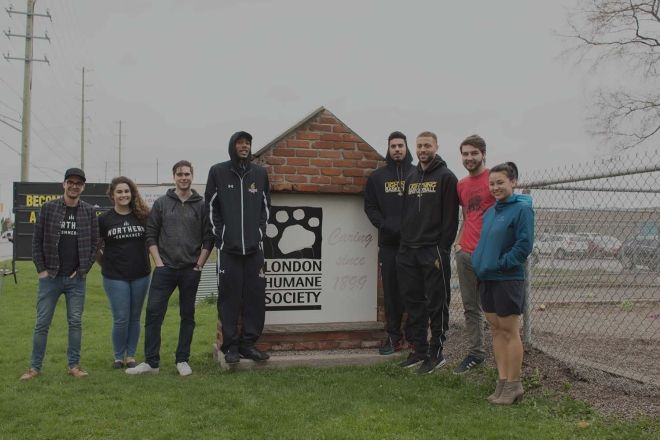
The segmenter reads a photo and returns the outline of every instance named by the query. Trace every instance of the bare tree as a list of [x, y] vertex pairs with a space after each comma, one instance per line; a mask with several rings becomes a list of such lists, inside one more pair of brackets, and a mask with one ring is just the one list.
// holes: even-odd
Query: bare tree
[[579, 62], [590, 61], [595, 71], [617, 64], [623, 74], [614, 89], [601, 88], [595, 95], [593, 113], [590, 118], [592, 133], [602, 138], [617, 150], [634, 147], [652, 139], [660, 139], [660, 0], [579, 0], [578, 5], [570, 14], [568, 21], [570, 31], [567, 36], [577, 43], [571, 50]]

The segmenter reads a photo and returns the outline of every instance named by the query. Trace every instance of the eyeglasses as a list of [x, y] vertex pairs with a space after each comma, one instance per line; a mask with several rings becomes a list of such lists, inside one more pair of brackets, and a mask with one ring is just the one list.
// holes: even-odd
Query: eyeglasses
[[76, 181], [66, 180], [66, 184], [69, 186], [76, 187], [81, 187], [85, 185], [85, 182], [81, 181]]

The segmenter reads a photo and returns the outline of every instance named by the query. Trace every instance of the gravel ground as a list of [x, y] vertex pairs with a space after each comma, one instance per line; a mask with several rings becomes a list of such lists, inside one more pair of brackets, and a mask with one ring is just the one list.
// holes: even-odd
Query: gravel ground
[[[557, 396], [567, 396], [590, 403], [593, 407], [603, 414], [626, 418], [648, 416], [656, 418], [660, 417], [660, 388], [654, 385], [639, 382], [621, 377], [595, 369], [567, 364], [536, 349], [526, 349], [523, 361], [523, 377], [527, 378], [538, 376], [542, 386], [527, 392], [532, 395], [539, 395], [548, 390], [555, 391]], [[445, 350], [449, 363], [457, 364], [465, 355], [467, 350], [462, 323], [454, 321], [451, 324]], [[494, 369], [495, 366], [490, 343], [491, 339], [490, 333], [486, 331], [487, 361]], [[654, 349], [657, 353], [657, 344]]]

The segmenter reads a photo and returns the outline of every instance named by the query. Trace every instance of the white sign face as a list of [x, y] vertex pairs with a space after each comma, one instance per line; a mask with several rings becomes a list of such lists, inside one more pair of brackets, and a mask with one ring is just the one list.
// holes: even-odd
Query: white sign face
[[351, 195], [286, 194], [276, 193], [272, 195], [272, 209], [264, 246], [266, 261], [266, 324], [278, 324], [377, 321], [377, 232], [363, 212], [363, 197]]

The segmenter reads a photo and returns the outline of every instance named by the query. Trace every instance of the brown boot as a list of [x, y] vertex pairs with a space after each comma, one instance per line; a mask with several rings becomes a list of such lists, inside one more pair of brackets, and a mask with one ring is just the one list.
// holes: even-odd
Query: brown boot
[[506, 382], [506, 379], [498, 379], [495, 390], [492, 394], [487, 397], [487, 400], [492, 403], [495, 399], [499, 397]]
[[491, 403], [502, 405], [509, 405], [515, 402], [522, 400], [524, 392], [522, 384], [519, 380], [517, 381], [506, 382], [499, 397], [494, 399]]

